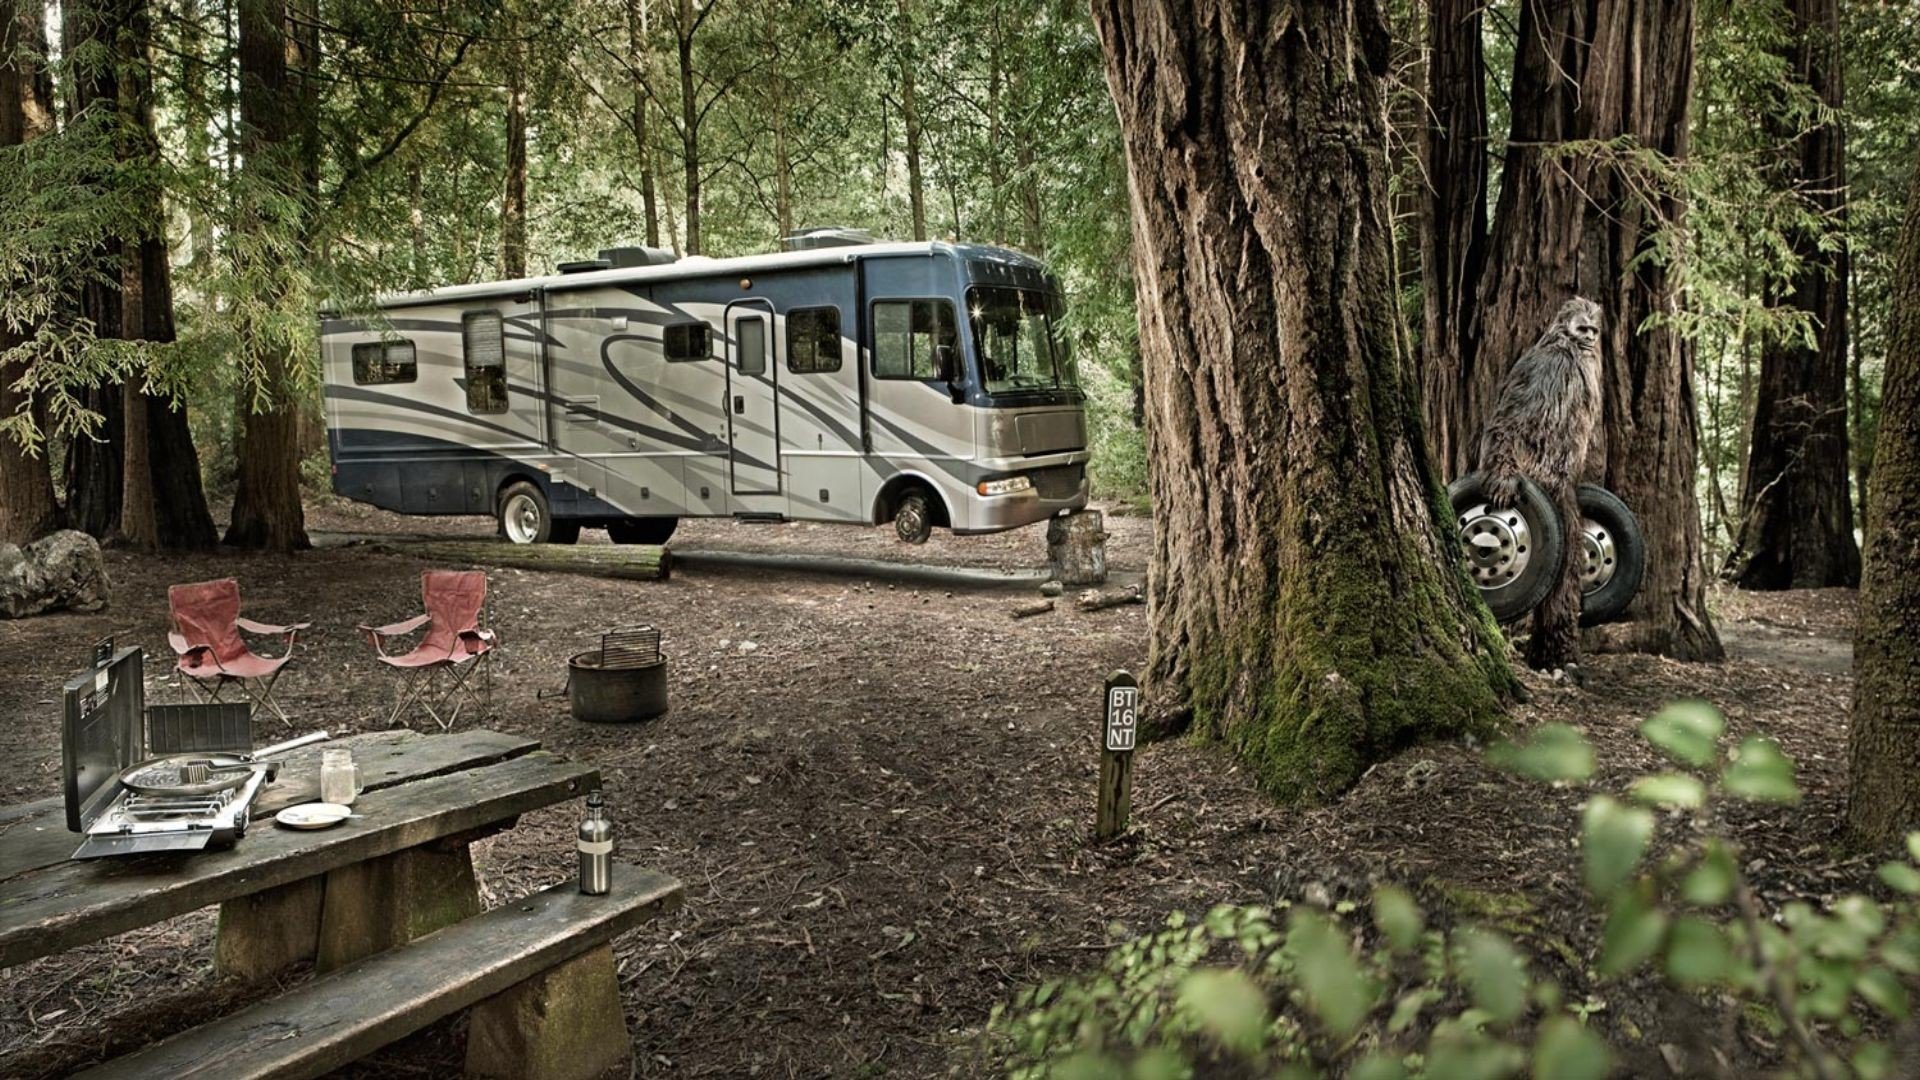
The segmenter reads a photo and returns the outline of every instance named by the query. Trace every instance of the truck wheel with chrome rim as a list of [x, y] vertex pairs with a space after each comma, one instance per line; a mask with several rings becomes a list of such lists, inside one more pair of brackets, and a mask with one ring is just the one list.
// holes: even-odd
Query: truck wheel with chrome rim
[[1591, 626], [1611, 621], [1622, 615], [1636, 594], [1643, 578], [1647, 545], [1636, 518], [1622, 500], [1606, 489], [1592, 484], [1581, 484], [1576, 492], [1582, 517], [1578, 553], [1582, 577], [1582, 605], [1580, 625]]
[[903, 542], [916, 545], [925, 543], [930, 537], [933, 526], [933, 514], [929, 495], [922, 489], [916, 488], [903, 494], [898, 504], [894, 519], [895, 532]]
[[1516, 622], [1537, 607], [1551, 591], [1564, 560], [1566, 538], [1560, 516], [1545, 492], [1531, 480], [1522, 479], [1516, 506], [1497, 510], [1488, 502], [1484, 475], [1474, 472], [1452, 483], [1449, 493], [1468, 572], [1492, 614], [1502, 623]]
[[546, 543], [552, 538], [555, 524], [548, 501], [537, 485], [526, 481], [519, 481], [503, 489], [499, 504], [500, 533], [510, 542], [516, 544]]

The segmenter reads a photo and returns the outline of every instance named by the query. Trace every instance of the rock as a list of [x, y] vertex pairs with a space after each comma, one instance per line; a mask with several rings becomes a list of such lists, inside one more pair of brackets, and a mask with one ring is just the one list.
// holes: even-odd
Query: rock
[[57, 610], [93, 612], [107, 608], [110, 590], [99, 543], [85, 533], [63, 529], [22, 547], [0, 543], [0, 617], [20, 618]]
[[1050, 580], [1043, 583], [1039, 588], [1040, 594], [1045, 597], [1060, 597], [1064, 591], [1064, 584], [1058, 580]]

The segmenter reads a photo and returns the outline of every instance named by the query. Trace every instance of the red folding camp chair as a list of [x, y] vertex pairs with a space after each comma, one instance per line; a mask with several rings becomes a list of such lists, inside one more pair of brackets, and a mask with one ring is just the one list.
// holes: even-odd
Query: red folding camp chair
[[[379, 660], [402, 674], [400, 693], [387, 721], [390, 726], [412, 705], [421, 705], [445, 731], [452, 729], [462, 705], [475, 694], [469, 677], [477, 670], [482, 673], [485, 691], [490, 700], [492, 651], [497, 641], [494, 632], [478, 627], [486, 596], [485, 572], [428, 570], [422, 573], [422, 596], [426, 614], [380, 628], [360, 626], [377, 652]], [[388, 639], [402, 637], [425, 628], [425, 633], [411, 651], [391, 655], [387, 650]]]
[[[239, 616], [241, 603], [237, 581], [229, 579], [171, 586], [168, 593], [170, 613], [175, 628], [167, 636], [177, 656], [176, 669], [185, 677], [194, 694], [204, 702], [218, 702], [228, 685], [238, 685], [257, 711], [266, 710], [290, 727], [290, 719], [272, 695], [276, 681], [292, 655], [296, 634], [312, 625], [306, 622], [281, 626], [261, 623]], [[284, 636], [285, 652], [277, 658], [259, 655], [240, 637], [240, 630], [255, 635]]]

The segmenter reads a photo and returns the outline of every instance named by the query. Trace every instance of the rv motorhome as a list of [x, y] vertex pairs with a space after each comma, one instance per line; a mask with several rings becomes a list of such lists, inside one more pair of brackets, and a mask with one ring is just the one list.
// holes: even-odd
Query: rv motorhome
[[819, 230], [793, 238], [782, 253], [730, 259], [683, 258], [647, 248], [608, 249], [599, 260], [563, 265], [557, 276], [448, 287], [382, 298], [370, 319], [323, 311], [320, 328], [329, 445], [337, 494], [408, 514], [492, 514], [512, 542], [573, 541], [582, 527], [605, 527], [617, 542], [664, 543], [682, 516], [894, 524], [902, 540], [921, 543], [937, 525], [961, 534], [1008, 530], [1087, 504], [1085, 416], [1056, 280], [1033, 258], [1001, 248], [943, 243], [875, 243], [847, 230]]

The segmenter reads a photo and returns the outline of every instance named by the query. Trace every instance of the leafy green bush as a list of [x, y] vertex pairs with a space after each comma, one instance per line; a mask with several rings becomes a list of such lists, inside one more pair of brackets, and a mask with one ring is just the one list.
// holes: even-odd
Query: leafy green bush
[[[1195, 922], [1176, 912], [1163, 930], [1114, 947], [1099, 971], [1023, 989], [990, 1016], [989, 1051], [1016, 1078], [1132, 1077], [1157, 1080], [1199, 1075], [1476, 1078], [1528, 1075], [1574, 1080], [1610, 1075], [1614, 1052], [1586, 1020], [1599, 1004], [1570, 1001], [1507, 936], [1486, 927], [1432, 927], [1408, 891], [1386, 885], [1373, 891], [1371, 904], [1219, 906]], [[1909, 860], [1883, 864], [1877, 879], [1900, 898], [1892, 904], [1850, 894], [1819, 910], [1800, 902], [1764, 913], [1731, 843], [1712, 826], [1726, 803], [1797, 803], [1792, 764], [1772, 741], [1750, 736], [1729, 749], [1722, 715], [1704, 703], [1677, 703], [1644, 722], [1639, 732], [1667, 759], [1667, 768], [1635, 778], [1622, 795], [1595, 792], [1583, 807], [1580, 845], [1586, 886], [1606, 914], [1593, 977], [1622, 979], [1650, 968], [1675, 990], [1712, 994], [1787, 1036], [1783, 1049], [1790, 1075], [1876, 1079], [1896, 1075], [1897, 1048], [1886, 1032], [1911, 1015], [1910, 983], [1920, 974], [1920, 832], [1908, 837]], [[1594, 751], [1572, 727], [1547, 724], [1522, 745], [1501, 744], [1489, 756], [1504, 769], [1551, 784], [1585, 784], [1594, 771]], [[1655, 810], [1692, 816], [1695, 827], [1657, 858], [1649, 856], [1659, 824]]]

